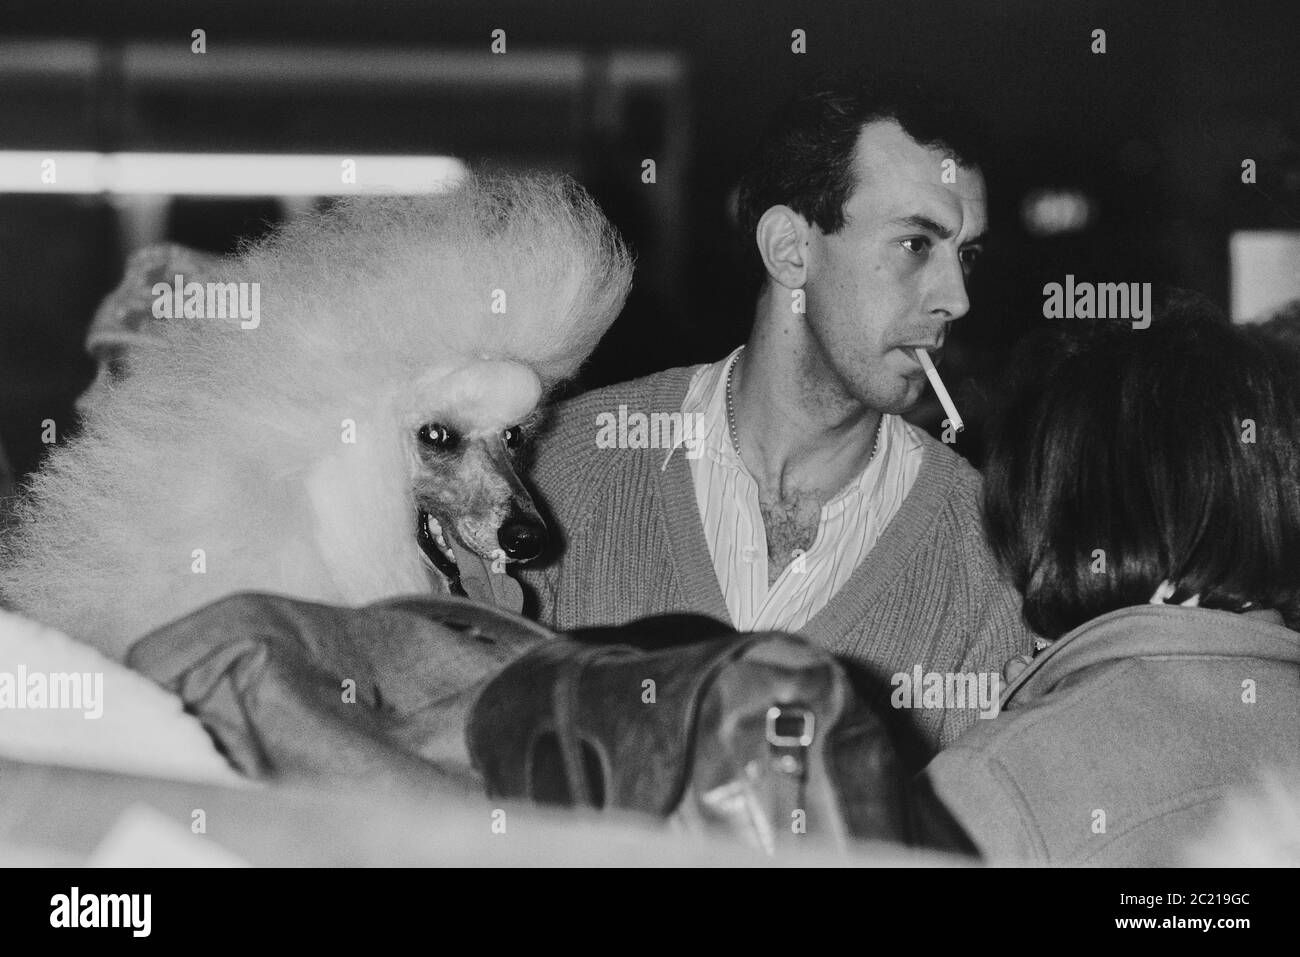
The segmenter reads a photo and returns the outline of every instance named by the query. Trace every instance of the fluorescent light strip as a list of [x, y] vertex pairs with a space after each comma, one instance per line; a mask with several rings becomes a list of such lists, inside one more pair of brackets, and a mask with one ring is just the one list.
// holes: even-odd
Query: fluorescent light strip
[[[115, 153], [31, 151], [0, 151], [0, 193], [222, 196], [330, 196], [366, 193], [412, 194], [447, 191], [466, 174], [466, 166], [456, 158], [441, 156], [377, 156], [198, 153]], [[353, 163], [355, 183], [343, 183], [345, 161]], [[51, 160], [55, 182], [44, 182], [49, 176]]]

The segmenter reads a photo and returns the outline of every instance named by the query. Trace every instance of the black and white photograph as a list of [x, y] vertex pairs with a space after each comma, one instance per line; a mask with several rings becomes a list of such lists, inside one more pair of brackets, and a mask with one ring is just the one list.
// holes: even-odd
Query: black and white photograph
[[1241, 942], [1260, 921], [1239, 869], [1300, 867], [1300, 10], [1294, 2], [594, 0], [135, 0], [4, 0], [0, 34], [0, 865], [71, 875], [21, 915], [23, 924], [148, 938], [167, 908], [109, 878], [136, 868], [918, 868], [1029, 889], [1025, 869], [1116, 870], [1087, 918], [1116, 937], [1170, 927]]

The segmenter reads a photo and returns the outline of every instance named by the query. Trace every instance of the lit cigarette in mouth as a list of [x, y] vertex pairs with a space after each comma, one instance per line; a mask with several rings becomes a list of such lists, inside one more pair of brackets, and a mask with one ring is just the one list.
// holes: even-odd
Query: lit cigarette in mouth
[[964, 429], [964, 424], [927, 351], [921, 348], [915, 348], [914, 353], [922, 366], [930, 383], [941, 403], [953, 427], [959, 432]]

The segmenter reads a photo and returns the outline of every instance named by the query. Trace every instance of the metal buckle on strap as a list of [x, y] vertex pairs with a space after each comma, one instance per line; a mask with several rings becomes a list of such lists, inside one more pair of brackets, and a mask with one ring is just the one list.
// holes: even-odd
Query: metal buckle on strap
[[811, 709], [798, 705], [772, 705], [766, 713], [766, 739], [773, 748], [805, 748], [811, 745], [814, 739], [815, 727], [815, 717]]

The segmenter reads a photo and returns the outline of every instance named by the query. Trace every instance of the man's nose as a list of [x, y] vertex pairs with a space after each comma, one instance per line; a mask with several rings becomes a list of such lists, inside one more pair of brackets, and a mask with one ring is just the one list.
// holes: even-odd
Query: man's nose
[[966, 277], [960, 259], [960, 252], [936, 267], [940, 271], [936, 277], [928, 305], [930, 314], [948, 321], [959, 319], [970, 310], [970, 302], [966, 286]]

